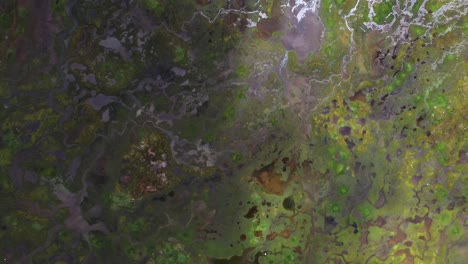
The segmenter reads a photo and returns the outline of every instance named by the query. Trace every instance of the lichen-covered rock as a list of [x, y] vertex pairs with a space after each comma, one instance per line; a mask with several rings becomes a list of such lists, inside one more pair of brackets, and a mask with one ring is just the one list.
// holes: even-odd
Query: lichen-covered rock
[[138, 197], [157, 192], [162, 193], [168, 191], [177, 184], [179, 180], [173, 175], [171, 170], [172, 156], [170, 148], [164, 136], [156, 132], [151, 132], [141, 137], [141, 139], [130, 146], [127, 153], [124, 154], [122, 162], [124, 162], [121, 179], [121, 183], [134, 197]]

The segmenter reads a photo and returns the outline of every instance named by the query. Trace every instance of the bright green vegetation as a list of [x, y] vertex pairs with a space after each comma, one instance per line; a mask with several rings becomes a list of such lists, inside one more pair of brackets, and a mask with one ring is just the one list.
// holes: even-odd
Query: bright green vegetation
[[374, 21], [378, 24], [382, 24], [390, 21], [393, 19], [393, 15], [391, 15], [392, 11], [392, 8], [395, 4], [395, 2], [390, 0], [386, 1], [387, 0], [383, 1], [379, 4], [374, 4], [374, 8], [375, 14]]

